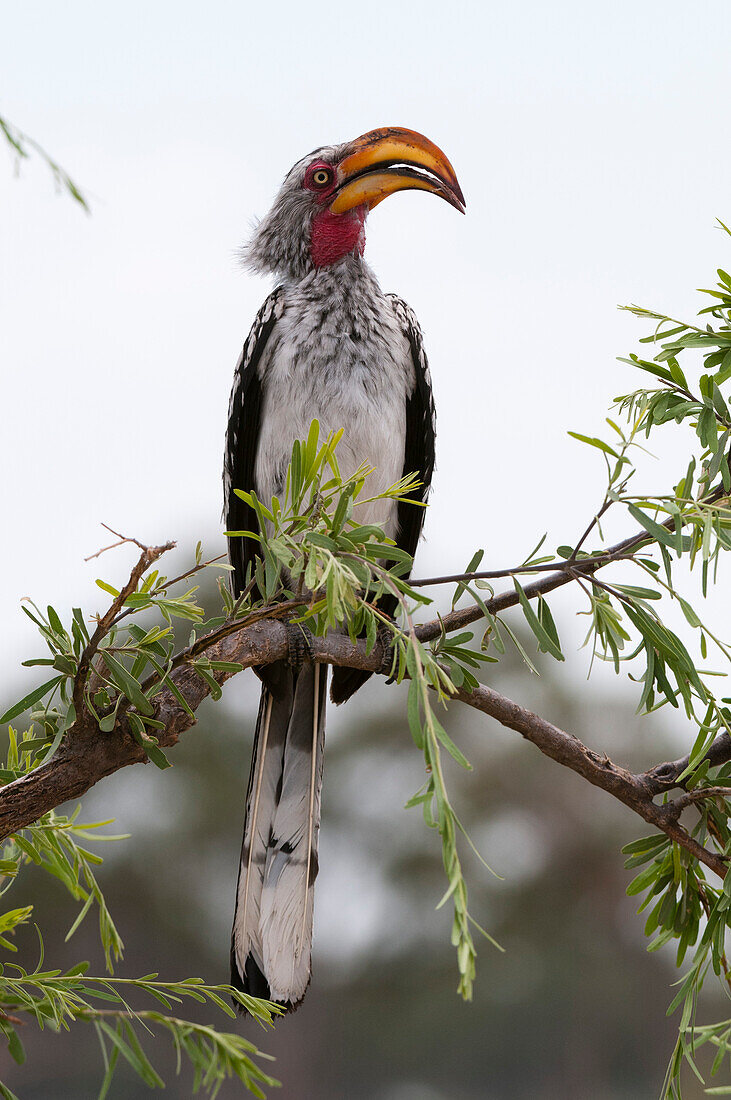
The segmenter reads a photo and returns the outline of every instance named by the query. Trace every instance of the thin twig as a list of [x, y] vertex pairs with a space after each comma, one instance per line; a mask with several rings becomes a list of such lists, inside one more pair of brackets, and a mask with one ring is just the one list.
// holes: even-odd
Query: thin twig
[[119, 540], [115, 543], [103, 548], [83, 559], [86, 563], [100, 556], [110, 550], [125, 544], [133, 544], [143, 551], [148, 548], [134, 537], [125, 536], [116, 531], [102, 521], [101, 525]]
[[601, 518], [608, 510], [614, 502], [606, 497], [599, 511], [595, 514], [576, 544], [571, 555], [571, 562], [576, 561], [583, 545], [594, 528], [599, 522]]
[[672, 805], [680, 811], [695, 803], [703, 801], [705, 799], [718, 797], [729, 798], [731, 791], [726, 787], [716, 787], [711, 786], [695, 788], [685, 792], [680, 796], [672, 801]]
[[[157, 596], [165, 592], [176, 584], [194, 575], [209, 566], [214, 564], [227, 556], [226, 554], [222, 554], [205, 562], [202, 562], [176, 577], [169, 580], [165, 579], [165, 583], [155, 588], [154, 594]], [[136, 614], [139, 609], [135, 607], [125, 609], [114, 619], [113, 626], [116, 626], [120, 622], [129, 616]]]
[[502, 579], [521, 574], [560, 571], [570, 569], [578, 565], [582, 567], [599, 567], [620, 560], [632, 558], [634, 553], [614, 555], [609, 551], [576, 559], [572, 557], [567, 559], [535, 564], [522, 565], [504, 569], [464, 573], [408, 580], [411, 587], [422, 587], [476, 580], [485, 580]]
[[126, 600], [137, 588], [139, 581], [150, 565], [168, 551], [175, 547], [175, 542], [169, 542], [161, 546], [153, 547], [143, 547], [142, 554], [131, 572], [128, 580], [106, 612], [98, 619], [96, 628], [81, 656], [75, 678], [72, 697], [78, 719], [84, 712], [84, 692], [86, 684], [87, 673], [100, 644], [113, 624], [116, 617], [123, 607]]

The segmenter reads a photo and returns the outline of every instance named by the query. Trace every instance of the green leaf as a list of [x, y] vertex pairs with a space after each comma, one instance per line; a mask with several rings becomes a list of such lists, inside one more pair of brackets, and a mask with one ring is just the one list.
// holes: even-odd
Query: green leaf
[[674, 356], [668, 360], [669, 368], [672, 380], [676, 382], [680, 386], [687, 390], [688, 386], [687, 381], [683, 372]]
[[94, 896], [93, 892], [89, 892], [85, 902], [65, 937], [65, 942], [68, 942], [80, 925], [94, 902]]
[[674, 536], [663, 526], [652, 519], [638, 507], [630, 502], [628, 509], [633, 518], [657, 541], [670, 548], [674, 548], [675, 544]]
[[109, 594], [116, 598], [120, 596], [120, 592], [111, 585], [101, 579], [96, 579], [96, 585]]
[[131, 712], [128, 716], [133, 735], [151, 761], [162, 771], [172, 766], [155, 738], [147, 734], [141, 716]]
[[714, 450], [716, 449], [717, 435], [717, 422], [713, 411], [710, 407], [705, 407], [698, 417], [697, 432], [699, 438], [704, 447]]
[[542, 595], [538, 597], [538, 618], [541, 625], [554, 643], [556, 648], [560, 651], [560, 641], [557, 628], [548, 604]]
[[436, 734], [438, 739], [444, 746], [456, 762], [466, 770], [472, 770], [472, 766], [461, 751], [452, 740], [438, 721], [434, 717], [433, 721]]
[[48, 763], [55, 754], [62, 741], [64, 735], [76, 720], [76, 713], [74, 704], [70, 702], [63, 720], [59, 725], [54, 737], [47, 751], [43, 756], [43, 764]]
[[620, 851], [624, 854], [633, 854], [650, 850], [668, 845], [669, 841], [668, 837], [663, 833], [656, 833], [639, 839], [638, 839], [623, 846]]
[[650, 867], [646, 868], [635, 877], [626, 888], [626, 895], [631, 896], [636, 895], [642, 892], [657, 880], [660, 872], [660, 867], [653, 863]]
[[722, 385], [731, 375], [731, 350], [728, 350], [723, 356], [720, 367], [715, 376], [714, 380], [718, 386]]
[[609, 444], [596, 437], [590, 437], [569, 430], [568, 435], [578, 440], [618, 459], [620, 456]]
[[[97, 1020], [99, 1025], [109, 1039], [119, 1052], [145, 1082], [151, 1087], [155, 1087], [158, 1082], [152, 1082], [149, 1078], [145, 1064], [139, 1058], [134, 1050], [124, 1040], [117, 1029], [112, 1028], [103, 1020]], [[116, 1028], [121, 1028], [123, 1023], [119, 1022]], [[158, 1078], [160, 1088], [164, 1083]]]
[[713, 405], [719, 417], [728, 424], [729, 420], [729, 411], [725, 401], [717, 384], [712, 379], [711, 383], [712, 387], [712, 397]]
[[26, 1059], [26, 1054], [22, 1043], [14, 1027], [8, 1037], [8, 1051], [13, 1059], [18, 1065], [22, 1065]]
[[[538, 671], [517, 636], [512, 630], [506, 621], [501, 619], [500, 624], [505, 629], [526, 665], [535, 675], [539, 675]], [[495, 626], [495, 633], [493, 641], [497, 648], [499, 635]], [[498, 651], [505, 652], [502, 648]]]
[[193, 711], [185, 697], [168, 673], [160, 664], [151, 657], [147, 658], [159, 676], [161, 684], [163, 684], [169, 689], [185, 712], [192, 718], [195, 716]]
[[[471, 558], [464, 572], [468, 574], [478, 571], [481, 562], [484, 556], [484, 549], [478, 549]], [[456, 586], [451, 605], [453, 609], [459, 601], [465, 591], [467, 586], [466, 582], [461, 582]]]
[[623, 362], [647, 372], [664, 381], [669, 382], [673, 381], [670, 371], [656, 363], [643, 360], [640, 360], [636, 355], [632, 355], [628, 358], [618, 357], [618, 361]]
[[209, 688], [212, 697], [214, 701], [218, 701], [222, 696], [222, 689], [215, 679], [201, 662], [193, 662], [193, 666], [200, 677], [205, 681]]
[[700, 628], [702, 624], [695, 611], [687, 601], [678, 595], [677, 598], [686, 619], [690, 626], [694, 628]]
[[128, 671], [123, 664], [105, 649], [101, 649], [100, 654], [109, 671], [114, 682], [124, 693], [129, 700], [142, 714], [149, 715], [154, 714], [154, 708], [143, 692], [139, 683]]
[[65, 677], [63, 676], [57, 676], [35, 689], [8, 710], [0, 718], [0, 725], [11, 721], [41, 699], [49, 692], [57, 687]]
[[557, 660], [564, 661], [564, 657], [559, 646], [542, 624], [533, 609], [523, 589], [515, 576], [513, 580], [517, 595], [527, 621], [537, 639], [542, 650], [551, 654]]
[[409, 683], [407, 702], [407, 714], [410, 731], [417, 748], [423, 751], [424, 747], [424, 736], [420, 718], [419, 695], [419, 686], [417, 678], [412, 678]]

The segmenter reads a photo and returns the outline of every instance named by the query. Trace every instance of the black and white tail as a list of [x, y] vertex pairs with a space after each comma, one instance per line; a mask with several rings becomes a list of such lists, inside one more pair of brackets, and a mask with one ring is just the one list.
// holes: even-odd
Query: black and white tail
[[327, 665], [304, 664], [298, 672], [283, 661], [268, 666], [257, 721], [246, 807], [246, 815], [231, 946], [232, 984], [250, 995], [268, 998], [292, 1010], [303, 1000], [310, 978], [313, 917], [313, 887], [317, 872], [327, 678]]

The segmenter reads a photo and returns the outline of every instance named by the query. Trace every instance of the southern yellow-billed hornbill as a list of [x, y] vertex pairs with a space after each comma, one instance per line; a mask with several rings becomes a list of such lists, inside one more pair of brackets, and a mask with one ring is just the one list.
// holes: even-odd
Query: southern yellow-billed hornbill
[[[407, 474], [417, 473], [423, 486], [412, 495], [425, 499], [434, 467], [434, 413], [428, 368], [419, 326], [410, 308], [399, 297], [384, 294], [363, 259], [366, 214], [381, 200], [400, 189], [431, 191], [464, 213], [464, 201], [455, 173], [445, 155], [423, 135], [404, 129], [384, 127], [345, 144], [319, 148], [290, 170], [269, 214], [260, 222], [244, 255], [250, 268], [282, 280], [258, 313], [237, 366], [230, 404], [224, 471], [226, 529], [256, 530], [254, 513], [232, 490], [253, 488], [264, 502], [281, 493], [294, 439], [306, 437], [315, 417], [324, 433], [344, 428], [337, 459], [345, 477], [366, 461], [375, 467], [367, 495], [382, 491]], [[281, 661], [258, 670], [263, 683], [251, 768], [232, 940], [232, 983], [238, 988], [294, 1009], [303, 998], [310, 978], [313, 894], [317, 865], [327, 666], [305, 663], [298, 669]], [[360, 506], [360, 523], [380, 523], [399, 546], [414, 555], [423, 522], [423, 508], [387, 500]], [[234, 595], [242, 591], [257, 545], [250, 539], [229, 539]], [[334, 668], [331, 699], [343, 703], [368, 677], [368, 673]]]

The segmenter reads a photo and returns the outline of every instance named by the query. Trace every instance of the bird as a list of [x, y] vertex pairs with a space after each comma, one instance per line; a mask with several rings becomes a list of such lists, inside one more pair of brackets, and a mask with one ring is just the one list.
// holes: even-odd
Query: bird
[[[422, 134], [401, 127], [383, 127], [345, 143], [319, 147], [289, 170], [270, 210], [257, 225], [242, 257], [250, 271], [278, 279], [256, 317], [236, 367], [230, 400], [224, 463], [224, 518], [227, 531], [257, 531], [253, 507], [233, 490], [253, 490], [264, 503], [283, 492], [294, 439], [305, 439], [314, 418], [325, 433], [344, 429], [337, 453], [341, 474], [347, 478], [366, 461], [372, 466], [368, 496], [373, 497], [411, 473], [419, 477], [410, 499], [424, 503], [431, 484], [435, 457], [435, 415], [429, 370], [421, 331], [412, 309], [398, 296], [384, 293], [364, 259], [366, 218], [385, 197], [404, 190], [420, 190], [436, 195], [464, 214], [465, 201], [453, 167], [441, 149]], [[276, 1002], [284, 1012], [298, 1008], [310, 983], [313, 919], [313, 889], [317, 871], [328, 665], [281, 660], [257, 669], [262, 685], [249, 778], [231, 945], [231, 984], [237, 991]], [[377, 523], [396, 544], [413, 556], [422, 531], [424, 509], [402, 500], [385, 499], [359, 506], [358, 523]], [[233, 596], [243, 593], [255, 560], [256, 542], [240, 536], [228, 538]], [[334, 667], [330, 692], [332, 702], [343, 703], [370, 677], [367, 671]], [[378, 607], [392, 616], [396, 604], [386, 594]]]

